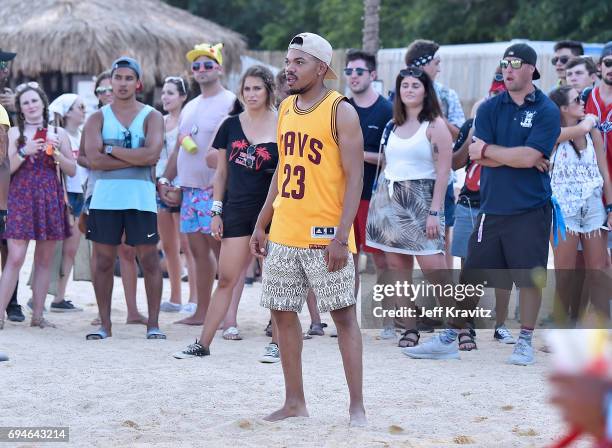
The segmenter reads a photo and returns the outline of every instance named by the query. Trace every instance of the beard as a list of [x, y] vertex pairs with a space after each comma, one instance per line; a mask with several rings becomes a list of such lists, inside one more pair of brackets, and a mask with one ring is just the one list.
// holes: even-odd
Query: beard
[[358, 95], [363, 93], [368, 90], [369, 86], [370, 85], [366, 85], [356, 89], [351, 89], [351, 87], [349, 87], [352, 93]]
[[612, 77], [608, 76], [607, 76], [602, 79], [605, 84], [609, 86], [612, 86]]
[[298, 95], [303, 93], [308, 89], [304, 88], [290, 88], [289, 91], [289, 95]]

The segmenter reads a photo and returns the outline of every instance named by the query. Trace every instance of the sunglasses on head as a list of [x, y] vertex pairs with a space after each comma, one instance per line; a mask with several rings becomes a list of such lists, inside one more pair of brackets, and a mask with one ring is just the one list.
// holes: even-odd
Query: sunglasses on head
[[564, 65], [569, 61], [570, 57], [565, 55], [563, 56], [556, 56], [551, 59], [551, 61], [552, 65], [556, 65], [559, 61], [562, 65]]
[[211, 70], [215, 67], [214, 62], [210, 61], [206, 61], [202, 62], [193, 62], [192, 65], [192, 70], [195, 71], [200, 71], [202, 67], [205, 70]]
[[110, 86], [104, 87], [100, 86], [95, 89], [95, 93], [98, 94], [112, 93], [112, 87]]
[[28, 88], [39, 89], [40, 87], [38, 83], [33, 81], [30, 82], [24, 83], [23, 83], [17, 86], [15, 90], [18, 93], [22, 92]]
[[365, 72], [370, 72], [370, 70], [369, 69], [361, 68], [345, 68], [344, 70], [344, 74], [347, 76], [351, 76], [355, 71], [358, 76], [362, 76]]
[[609, 68], [612, 67], [612, 59], [604, 59], [603, 61], [602, 59], [602, 63], [605, 67]]
[[184, 81], [181, 77], [174, 76], [170, 76], [165, 78], [164, 83], [166, 83], [170, 82], [175, 84], [176, 85], [180, 82], [182, 89], [182, 93], [186, 93], [186, 89]]
[[510, 66], [514, 69], [520, 69], [524, 63], [525, 62], [519, 59], [512, 60], [508, 60], [502, 59], [500, 62], [500, 66], [502, 69], [506, 69]]
[[400, 70], [399, 74], [403, 77], [413, 77], [418, 78], [422, 76], [424, 72], [422, 68], [412, 66], [404, 69]]

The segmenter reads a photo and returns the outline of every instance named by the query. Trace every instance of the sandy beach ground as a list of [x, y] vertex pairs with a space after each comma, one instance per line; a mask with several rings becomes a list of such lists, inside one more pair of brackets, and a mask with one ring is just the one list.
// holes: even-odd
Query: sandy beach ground
[[[67, 296], [85, 312], [65, 314], [47, 313], [58, 329], [29, 328], [29, 318], [22, 324], [8, 322], [0, 335], [0, 350], [9, 353], [11, 360], [0, 364], [0, 426], [69, 426], [71, 446], [123, 447], [128, 446], [193, 447], [442, 447], [464, 445], [479, 447], [543, 447], [564, 429], [555, 410], [548, 403], [549, 390], [546, 380], [552, 356], [538, 351], [536, 364], [529, 367], [510, 366], [503, 363], [513, 348], [495, 343], [489, 330], [478, 331], [479, 350], [463, 354], [460, 361], [440, 361], [412, 360], [403, 355], [393, 342], [377, 340], [378, 330], [364, 330], [365, 401], [370, 424], [364, 429], [348, 429], [348, 396], [336, 339], [327, 335], [304, 341], [303, 357], [306, 394], [311, 417], [275, 423], [264, 422], [261, 418], [278, 407], [283, 401], [283, 378], [280, 364], [262, 364], [257, 361], [268, 341], [263, 331], [268, 319], [267, 312], [259, 306], [260, 284], [245, 288], [239, 312], [239, 323], [244, 341], [223, 341], [219, 332], [211, 349], [212, 355], [203, 359], [175, 360], [171, 355], [199, 336], [200, 328], [171, 324], [182, 315], [162, 313], [161, 324], [168, 337], [167, 341], [146, 341], [144, 326], [125, 325], [126, 314], [121, 281], [116, 277], [113, 298], [113, 337], [103, 341], [85, 341], [85, 334], [94, 328], [90, 324], [97, 311], [90, 282], [70, 282]], [[139, 309], [146, 310], [143, 280], [138, 281]], [[21, 275], [22, 285], [26, 283], [31, 263], [31, 250]], [[24, 285], [18, 293], [23, 306], [31, 294]], [[306, 309], [301, 315], [304, 328], [309, 323]], [[164, 298], [168, 297], [169, 283], [164, 279]], [[543, 338], [536, 336], [535, 347], [543, 345]], [[323, 315], [323, 320], [331, 325], [330, 315]], [[187, 283], [182, 285], [187, 298]]]

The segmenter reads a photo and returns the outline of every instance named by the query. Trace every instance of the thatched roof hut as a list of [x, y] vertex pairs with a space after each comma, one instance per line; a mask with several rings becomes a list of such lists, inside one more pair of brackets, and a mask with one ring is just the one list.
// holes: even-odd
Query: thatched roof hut
[[0, 10], [0, 46], [5, 50], [19, 53], [11, 67], [13, 77], [22, 76], [33, 78], [49, 72], [96, 74], [110, 67], [113, 60], [122, 55], [130, 55], [139, 60], [143, 68], [143, 80], [146, 87], [151, 87], [165, 76], [183, 72], [187, 65], [185, 54], [194, 44], [204, 42], [224, 42], [224, 63], [226, 71], [239, 70], [241, 53], [245, 50], [245, 43], [241, 35], [209, 21], [168, 5], [160, 0], [2, 0]]

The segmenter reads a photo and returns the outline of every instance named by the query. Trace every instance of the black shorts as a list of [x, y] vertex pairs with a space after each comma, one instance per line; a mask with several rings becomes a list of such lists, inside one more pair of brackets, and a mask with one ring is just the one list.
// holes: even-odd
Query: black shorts
[[[470, 237], [462, 278], [465, 283], [482, 283], [486, 282], [486, 286], [511, 290], [513, 282], [518, 287], [544, 287], [549, 250], [549, 241], [552, 219], [552, 207], [550, 203], [543, 207], [514, 215], [486, 215], [483, 222], [483, 214], [479, 213], [473, 233]], [[479, 232], [481, 237], [479, 242]]]
[[230, 206], [225, 207], [222, 215], [223, 225], [223, 238], [233, 238], [238, 237], [251, 236], [254, 230], [257, 219], [262, 207], [237, 208]]
[[156, 213], [136, 210], [132, 209], [128, 210], [110, 210], [90, 209], [87, 221], [87, 239], [97, 243], [112, 245], [120, 245], [125, 232], [125, 242], [127, 245], [134, 246], [149, 244], [157, 244], [159, 240], [159, 236], [157, 228], [157, 218]]

